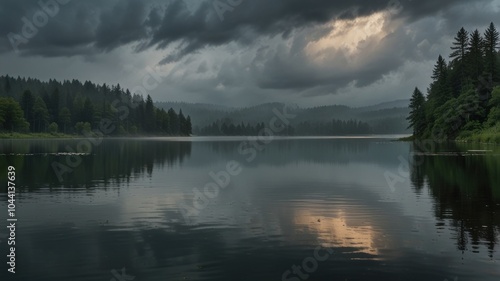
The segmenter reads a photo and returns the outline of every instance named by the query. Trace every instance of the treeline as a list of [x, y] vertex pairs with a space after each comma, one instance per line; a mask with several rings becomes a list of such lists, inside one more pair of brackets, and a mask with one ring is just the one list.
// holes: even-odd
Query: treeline
[[337, 120], [335, 119], [329, 122], [302, 122], [297, 125], [295, 130], [297, 135], [305, 135], [328, 136], [351, 135], [358, 135], [369, 134], [373, 133], [373, 130], [369, 124], [361, 121], [351, 120]]
[[[63, 151], [68, 151], [66, 146], [76, 147], [80, 140], [63, 140], [65, 141], [36, 139], [27, 141], [15, 141], [5, 142], [1, 151], [8, 155], [16, 154], [16, 156], [10, 156], [0, 157], [0, 165], [5, 168], [9, 165], [15, 166], [17, 175], [17, 184], [22, 187], [24, 191], [33, 191], [44, 187], [39, 183], [46, 183], [47, 187], [54, 188], [62, 186], [74, 188], [91, 187], [93, 181], [100, 180], [105, 187], [116, 186], [113, 182], [127, 182], [135, 177], [153, 173], [155, 165], [164, 166], [172, 166], [179, 165], [191, 155], [191, 142], [135, 141], [123, 142], [119, 140], [112, 140], [104, 141], [99, 145], [94, 146], [90, 155], [86, 156], [79, 166], [70, 172], [66, 170], [53, 170], [53, 163], [67, 164], [65, 157], [57, 155]], [[0, 169], [0, 177], [7, 178], [7, 169]], [[110, 161], [106, 159], [119, 159], [119, 161]], [[7, 191], [7, 187], [0, 191]]]
[[492, 22], [483, 34], [476, 30], [469, 33], [463, 27], [459, 30], [451, 46], [452, 51], [448, 62], [440, 55], [433, 70], [432, 77], [433, 81], [428, 88], [426, 97], [417, 87], [413, 93], [410, 104], [411, 111], [408, 120], [416, 138], [453, 139], [467, 137], [485, 130], [491, 130], [499, 133], [498, 125], [500, 121], [500, 69], [499, 34]]
[[[352, 120], [344, 121], [335, 119], [329, 122], [302, 122], [296, 125], [287, 125], [285, 129], [279, 132], [278, 135], [289, 136], [328, 136], [369, 134], [373, 132], [373, 131], [369, 124], [360, 121]], [[266, 128], [265, 123], [261, 122], [254, 125], [241, 123], [237, 125], [233, 124], [230, 120], [217, 120], [217, 121], [203, 128], [199, 132], [200, 135], [209, 136], [256, 136]]]
[[181, 109], [178, 113], [173, 109], [165, 110], [154, 106], [152, 98], [148, 95], [145, 101], [142, 96], [130, 93], [128, 89], [121, 88], [119, 84], [111, 86], [95, 84], [89, 81], [82, 83], [77, 80], [60, 82], [53, 80], [46, 82], [30, 78], [14, 78], [7, 76], [0, 76], [0, 131], [6, 132], [41, 133], [47, 132], [52, 133], [60, 132], [70, 134], [77, 134], [99, 128], [105, 122], [105, 126], [113, 129], [108, 135], [133, 135], [137, 134], [160, 135], [181, 135], [186, 136], [192, 134], [191, 116], [184, 116]]
[[[230, 120], [217, 120], [211, 124], [200, 129], [198, 133], [203, 136], [257, 136], [262, 130], [266, 128], [266, 125], [262, 122], [253, 125], [241, 123], [236, 125]], [[284, 135], [292, 135], [293, 133], [291, 126], [286, 126], [288, 127], [279, 134]]]

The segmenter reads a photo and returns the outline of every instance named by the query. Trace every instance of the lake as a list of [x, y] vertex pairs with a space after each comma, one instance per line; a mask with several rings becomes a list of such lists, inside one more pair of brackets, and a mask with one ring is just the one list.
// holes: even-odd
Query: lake
[[[430, 152], [410, 143], [391, 141], [391, 136], [366, 138], [274, 138], [264, 142], [242, 138], [163, 138], [107, 139], [101, 142], [74, 140], [0, 140], [1, 183], [0, 226], [1, 280], [136, 280], [392, 280], [500, 280], [500, 147], [491, 145], [437, 144]], [[14, 166], [16, 174], [15, 274], [7, 272], [8, 253], [6, 224], [8, 217], [7, 166]]]

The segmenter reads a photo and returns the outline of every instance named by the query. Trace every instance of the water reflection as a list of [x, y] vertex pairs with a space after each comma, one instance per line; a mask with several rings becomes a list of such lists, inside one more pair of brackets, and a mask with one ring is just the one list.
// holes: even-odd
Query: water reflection
[[[2, 165], [16, 165], [18, 178], [21, 223], [18, 230], [19, 280], [109, 280], [114, 277], [110, 271], [124, 269], [138, 280], [280, 280], [284, 271], [301, 262], [319, 246], [334, 248], [331, 258], [320, 264], [308, 280], [452, 280], [456, 275], [461, 280], [498, 280], [500, 273], [497, 268], [499, 228], [499, 158], [493, 155], [456, 156], [423, 155], [411, 165], [411, 182], [392, 193], [384, 177], [384, 171], [396, 171], [400, 163], [398, 156], [416, 152], [407, 143], [393, 142], [382, 139], [328, 139], [276, 140], [259, 152], [254, 160], [249, 162], [237, 151], [242, 139], [193, 141], [157, 138], [159, 139], [106, 140], [89, 154], [82, 156], [83, 162], [60, 183], [50, 167], [54, 161], [67, 161], [59, 153], [76, 146], [78, 140], [42, 141], [1, 141], [0, 161]], [[179, 211], [179, 203], [192, 199], [192, 188], [200, 188], [210, 181], [209, 171], [220, 171], [229, 160], [239, 161], [243, 170], [195, 219], [193, 224], [186, 224]], [[440, 150], [465, 152], [476, 147], [448, 146]], [[386, 199], [396, 195], [409, 201]], [[0, 221], [5, 221], [6, 212], [0, 212]], [[6, 252], [6, 244], [0, 244], [0, 252]], [[7, 208], [3, 199], [0, 209]], [[475, 254], [471, 258], [462, 252]]]
[[[131, 178], [151, 174], [155, 165], [162, 168], [177, 165], [183, 162], [185, 158], [189, 157], [191, 152], [191, 142], [159, 142], [151, 141], [110, 139], [93, 146], [90, 152], [79, 154], [78, 145], [82, 140], [0, 140], [0, 162], [1, 166], [12, 165], [16, 167], [18, 177], [17, 186], [31, 190], [45, 187], [49, 188], [62, 187], [89, 187], [97, 181], [102, 181], [105, 187], [112, 183], [119, 186], [121, 182], [129, 182]], [[62, 180], [58, 178], [56, 170], [60, 173]], [[6, 171], [0, 171], [0, 175], [5, 176]], [[58, 165], [57, 169], [53, 165]]]
[[364, 253], [370, 255], [378, 255], [379, 253], [376, 243], [377, 236], [380, 236], [371, 225], [351, 225], [345, 212], [341, 210], [338, 211], [335, 217], [329, 217], [318, 215], [307, 209], [303, 210], [297, 210], [296, 214], [294, 214], [295, 220], [294, 220], [296, 228], [304, 229], [304, 228], [316, 234], [323, 247], [355, 248], [357, 253]]
[[[498, 243], [500, 229], [500, 148], [496, 146], [472, 145], [450, 143], [438, 146], [433, 153], [425, 153], [417, 148], [413, 148], [414, 154], [411, 169], [411, 178], [416, 191], [420, 193], [427, 187], [435, 199], [434, 210], [435, 215], [439, 222], [438, 227], [450, 226], [454, 229], [457, 248], [462, 251], [471, 251], [479, 254], [480, 246], [488, 248], [489, 257], [493, 259], [493, 254]], [[478, 155], [478, 151], [483, 153]]]

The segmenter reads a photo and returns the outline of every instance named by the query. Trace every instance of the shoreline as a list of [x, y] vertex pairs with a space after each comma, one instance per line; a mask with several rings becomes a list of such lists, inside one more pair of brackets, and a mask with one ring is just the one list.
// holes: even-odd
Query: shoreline
[[[23, 133], [0, 133], [0, 140], [18, 140], [41, 139], [80, 139], [89, 138], [89, 136], [83, 135], [74, 135], [58, 133], [59, 134], [41, 133], [31, 133], [27, 134]], [[137, 135], [131, 136], [133, 135], [113, 136], [99, 136], [95, 135], [90, 137], [100, 138], [99, 137], [108, 139], [115, 138], [145, 138], [149, 137], [153, 138], [158, 137], [188, 137], [190, 136], [167, 135], [141, 135], [137, 136]]]
[[[451, 139], [445, 140], [443, 141], [449, 142], [466, 143], [470, 143], [496, 145], [500, 145], [500, 133], [496, 134], [489, 134], [485, 136], [482, 134], [475, 134], [468, 137], [464, 138], [457, 137], [456, 139]], [[408, 137], [400, 138], [394, 141], [406, 142], [423, 141], [429, 139], [418, 139], [413, 136]]]
[[[58, 134], [40, 133], [32, 133], [28, 134], [18, 133], [0, 133], [0, 140], [27, 140], [34, 139], [32, 140], [41, 139], [82, 139], [89, 138], [89, 136], [81, 135]], [[402, 139], [411, 138], [411, 136], [400, 138], [398, 138], [406, 134], [374, 134], [370, 135], [343, 135], [321, 136], [307, 135], [285, 136], [277, 135], [273, 138], [321, 138], [325, 139], [346, 138], [354, 139], [359, 138], [388, 138], [397, 141]], [[236, 138], [259, 137], [257, 136], [248, 135], [236, 136], [215, 136], [193, 135], [189, 136], [171, 135], [123, 135], [119, 136], [102, 136], [99, 138], [110, 139], [115, 139], [128, 138], [132, 139], [151, 138], [186, 138], [184, 139], [193, 138]], [[100, 136], [90, 136], [98, 138]]]

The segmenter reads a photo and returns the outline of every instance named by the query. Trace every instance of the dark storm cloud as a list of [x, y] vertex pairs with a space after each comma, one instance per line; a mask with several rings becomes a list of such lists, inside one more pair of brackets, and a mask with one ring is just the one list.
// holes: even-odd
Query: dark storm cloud
[[107, 1], [90, 0], [86, 1], [71, 1], [47, 0], [35, 1], [21, 0], [19, 1], [1, 1], [0, 6], [0, 52], [13, 52], [15, 44], [21, 55], [27, 56], [36, 55], [51, 57], [63, 56], [86, 55], [109, 51], [126, 44], [143, 40], [148, 37], [148, 26], [144, 22], [147, 6], [147, 1], [117, 0]]
[[[175, 42], [181, 42], [180, 46], [176, 52], [167, 55], [162, 62], [167, 63], [176, 61], [186, 55], [197, 51], [207, 46], [219, 46], [235, 41], [243, 44], [251, 43], [259, 36], [268, 36], [281, 35], [286, 38], [293, 30], [312, 25], [323, 24], [335, 18], [349, 18], [371, 14], [378, 11], [390, 9], [397, 9], [401, 12], [398, 16], [405, 17], [412, 21], [437, 13], [451, 5], [456, 5], [460, 2], [469, 2], [464, 0], [446, 0], [440, 1], [426, 0], [420, 1], [406, 0], [374, 0], [370, 1], [362, 0], [352, 1], [312, 0], [308, 1], [300, 0], [241, 0], [241, 4], [231, 8], [228, 0], [206, 1], [201, 3], [193, 14], [182, 0], [170, 2], [162, 16], [157, 11], [151, 12], [150, 17], [156, 20], [148, 21], [159, 23], [153, 26], [152, 38], [146, 38], [148, 48], [154, 46], [160, 49], [164, 48]], [[217, 7], [216, 3], [224, 3]], [[219, 7], [219, 14], [215, 11]], [[161, 17], [162, 21], [157, 21]]]
[[[164, 57], [159, 63], [177, 62], [183, 58], [183, 64], [188, 64], [186, 56], [202, 52], [213, 47], [225, 48], [231, 44], [250, 50], [254, 57], [243, 62], [228, 62], [216, 73], [214, 81], [199, 81], [200, 85], [221, 85], [228, 88], [238, 85], [252, 85], [264, 90], [286, 90], [303, 91], [309, 95], [319, 95], [333, 92], [352, 83], [359, 87], [368, 86], [392, 71], [396, 71], [407, 61], [419, 61], [437, 57], [436, 45], [444, 34], [453, 35], [458, 29], [457, 24], [467, 25], [469, 21], [481, 26], [481, 15], [492, 17], [484, 25], [495, 19], [494, 13], [480, 6], [492, 0], [467, 1], [463, 0], [369, 0], [344, 1], [340, 0], [241, 0], [239, 5], [232, 5], [239, 0], [173, 0], [169, 1], [151, 0], [90, 0], [82, 1], [74, 0], [69, 3], [58, 5], [59, 12], [49, 16], [46, 25], [38, 27], [35, 35], [24, 41], [17, 41], [18, 55], [24, 56], [59, 57], [83, 56], [90, 57], [111, 52], [122, 46], [131, 45], [135, 52], [142, 52], [156, 49], [164, 52]], [[358, 66], [350, 69], [343, 52], [333, 50], [329, 55], [331, 61], [326, 65], [316, 65], [304, 51], [308, 42], [313, 42], [330, 33], [331, 27], [323, 25], [335, 19], [347, 19], [374, 14], [389, 9], [398, 10], [392, 17], [415, 29], [411, 35], [400, 27], [378, 42], [367, 40], [362, 43]], [[0, 0], [0, 54], [13, 55], [12, 40], [22, 36], [27, 21], [33, 23], [35, 14], [44, 10], [39, 3], [52, 3], [60, 0]], [[208, 74], [214, 69], [205, 59], [188, 56], [189, 60], [195, 60], [197, 74]], [[436, 27], [437, 18], [446, 22], [440, 29]], [[473, 16], [470, 11], [471, 3], [478, 7]], [[288, 49], [282, 45], [289, 39], [293, 45]], [[190, 81], [189, 86], [195, 86], [196, 81]]]
[[[414, 19], [436, 13], [452, 4], [456, 5], [459, 1], [448, 0], [438, 1], [433, 0], [413, 1], [404, 0], [400, 2], [392, 0], [352, 1], [312, 0], [308, 1], [300, 0], [242, 0], [240, 5], [231, 7], [231, 11], [222, 10], [223, 21], [216, 11], [215, 3], [222, 3], [228, 7], [227, 0], [200, 1], [193, 13], [188, 7], [185, 0], [163, 1], [112, 0], [108, 1], [89, 0], [91, 1], [72, 1], [68, 4], [60, 5], [60, 12], [48, 21], [47, 25], [38, 29], [38, 34], [18, 48], [24, 53], [46, 56], [57, 56], [59, 51], [61, 56], [106, 52], [128, 43], [137, 43], [138, 51], [149, 47], [164, 48], [175, 42], [181, 43], [175, 53], [166, 55], [165, 62], [173, 61], [207, 46], [218, 46], [234, 41], [242, 43], [251, 42], [256, 36], [281, 34], [285, 36], [295, 29], [314, 24], [325, 23], [336, 17], [351, 17], [355, 15], [347, 10], [358, 6], [356, 15], [366, 15], [393, 6], [402, 5], [402, 15]], [[0, 50], [6, 52], [12, 49], [7, 38], [8, 33], [22, 34], [23, 17], [32, 20], [35, 13], [41, 9], [39, 2], [48, 3], [52, 0], [33, 1], [35, 0], [0, 1], [0, 34], [2, 38]], [[248, 37], [249, 31], [253, 36]]]
[[[341, 49], [329, 54], [331, 58], [329, 62], [319, 66], [310, 60], [304, 52], [276, 52], [270, 49], [261, 49], [252, 66], [259, 86], [265, 89], [296, 89], [303, 90], [317, 87], [321, 89], [317, 94], [332, 93], [350, 83], [355, 82], [356, 86], [361, 87], [367, 86], [380, 79], [384, 75], [402, 65], [406, 59], [417, 57], [414, 41], [423, 39], [418, 37], [411, 41], [401, 29], [398, 33], [387, 35], [382, 42], [372, 42], [368, 38], [362, 52], [356, 55], [355, 59], [362, 62], [362, 67], [348, 68], [352, 64]], [[296, 49], [302, 49], [307, 39], [303, 41], [304, 36], [297, 36], [295, 44], [301, 45]], [[259, 64], [261, 67], [254, 66]]]

